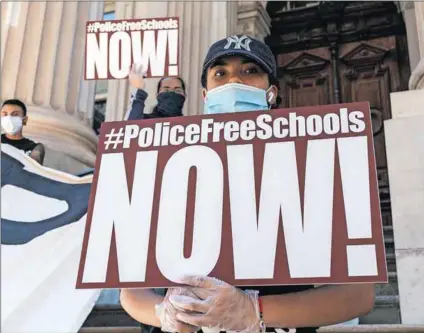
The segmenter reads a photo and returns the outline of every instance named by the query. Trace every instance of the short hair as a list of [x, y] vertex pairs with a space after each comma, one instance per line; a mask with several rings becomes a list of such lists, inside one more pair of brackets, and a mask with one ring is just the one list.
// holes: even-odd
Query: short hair
[[27, 109], [25, 104], [21, 101], [17, 99], [9, 99], [5, 101], [4, 101], [2, 105], [2, 107], [6, 105], [15, 105], [21, 107], [24, 113], [24, 116], [28, 115], [27, 114]]
[[157, 93], [159, 93], [162, 83], [165, 79], [171, 78], [175, 78], [179, 80], [180, 81], [184, 92], [186, 92], [186, 88], [184, 80], [180, 77], [175, 77], [169, 76], [171, 77], [162, 77], [159, 81], [157, 87]]

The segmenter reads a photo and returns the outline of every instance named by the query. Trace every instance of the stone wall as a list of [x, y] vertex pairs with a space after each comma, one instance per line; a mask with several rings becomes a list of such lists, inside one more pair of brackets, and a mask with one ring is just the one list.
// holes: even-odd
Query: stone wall
[[417, 31], [416, 47], [420, 59], [413, 70], [409, 84], [410, 91], [391, 93], [392, 119], [385, 122], [386, 145], [392, 207], [395, 248], [400, 301], [401, 318], [402, 324], [424, 324], [424, 185], [424, 2], [414, 2], [414, 8]]

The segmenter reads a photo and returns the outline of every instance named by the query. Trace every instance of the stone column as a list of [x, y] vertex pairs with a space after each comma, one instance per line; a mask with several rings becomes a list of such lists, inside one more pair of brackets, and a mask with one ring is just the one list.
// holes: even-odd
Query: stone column
[[399, 11], [401, 11], [405, 24], [408, 46], [409, 58], [411, 73], [418, 63], [420, 58], [420, 49], [418, 41], [418, 23], [416, 18], [414, 2], [412, 1], [399, 1], [397, 3]]
[[266, 1], [238, 1], [238, 11], [237, 34], [246, 34], [256, 38], [262, 41], [264, 40], [264, 38], [270, 34], [270, 30], [271, 20], [266, 10]]
[[83, 80], [85, 41], [85, 21], [102, 18], [104, 2], [1, 2], [2, 16], [1, 100], [12, 98], [21, 99], [28, 107], [28, 124], [24, 129], [24, 135], [46, 146], [45, 165], [59, 170], [75, 173], [94, 165], [97, 143], [97, 138], [91, 127], [93, 112], [95, 82], [88, 82]]
[[[409, 89], [411, 90], [424, 89], [424, 56], [423, 56], [417, 66], [411, 74], [411, 77], [409, 81]], [[423, 93], [424, 95], [424, 92], [420, 92]]]
[[417, 24], [417, 31], [420, 54], [421, 59], [424, 58], [424, 3], [422, 2], [414, 2], [415, 11], [415, 15]]
[[[414, 2], [414, 8], [415, 18], [417, 29], [417, 47], [419, 51], [419, 59], [418, 64], [414, 67], [412, 71], [411, 76], [409, 83], [409, 89], [411, 90], [424, 89], [424, 2]], [[420, 92], [423, 94], [424, 92]]]
[[[392, 119], [385, 121], [385, 134], [393, 220], [393, 225], [400, 303], [401, 318], [402, 324], [424, 324], [423, 308], [424, 290], [424, 134], [424, 23], [424, 3], [416, 2], [414, 8], [417, 25], [416, 37], [419, 42], [419, 61], [412, 73], [409, 84], [410, 91], [391, 93]], [[410, 39], [408, 35], [408, 43]]]
[[[184, 108], [184, 115], [190, 115], [202, 113], [203, 109], [203, 101], [201, 97], [201, 90], [200, 79], [202, 62], [209, 46], [215, 41], [235, 32], [237, 2], [181, 2], [177, 1], [171, 2], [116, 2], [116, 19], [130, 18], [179, 17], [180, 23], [180, 75], [185, 80], [187, 87], [187, 98]], [[106, 121], [122, 120], [127, 112], [129, 103], [130, 89], [128, 80], [117, 80], [109, 82], [106, 111]], [[156, 104], [156, 91], [158, 79], [148, 78], [146, 82], [146, 90], [149, 95], [146, 105], [146, 112], [150, 112], [151, 108]]]

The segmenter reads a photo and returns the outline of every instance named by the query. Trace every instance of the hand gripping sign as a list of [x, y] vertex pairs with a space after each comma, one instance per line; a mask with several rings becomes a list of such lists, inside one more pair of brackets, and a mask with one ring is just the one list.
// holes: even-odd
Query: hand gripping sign
[[128, 76], [131, 63], [141, 63], [146, 70], [146, 77], [177, 76], [179, 71], [178, 64], [179, 19], [175, 17], [162, 18], [118, 20], [106, 21], [87, 21], [86, 26], [85, 80], [122, 79]]
[[105, 123], [101, 129], [99, 149], [91, 195], [77, 285], [78, 288], [164, 287], [173, 286], [179, 277], [185, 274], [207, 275], [216, 277], [237, 286], [373, 282], [387, 282], [387, 276], [369, 106], [367, 102], [242, 113], [209, 115], [150, 120]]

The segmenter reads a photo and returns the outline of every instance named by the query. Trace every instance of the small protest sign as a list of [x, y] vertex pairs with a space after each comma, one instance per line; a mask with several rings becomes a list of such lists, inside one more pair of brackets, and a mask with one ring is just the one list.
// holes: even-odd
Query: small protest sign
[[369, 105], [365, 103], [345, 104], [264, 111], [209, 115], [150, 120], [105, 123], [102, 128], [77, 284], [77, 288], [172, 287], [180, 276], [186, 274], [209, 275], [239, 286], [374, 282], [387, 282], [387, 275]]
[[178, 76], [179, 70], [178, 44], [179, 40], [179, 19], [175, 17], [161, 18], [137, 19], [102, 21], [87, 21], [86, 26], [85, 75], [85, 80], [118, 79], [127, 78], [132, 63], [142, 64], [143, 68], [147, 70], [146, 77]]

